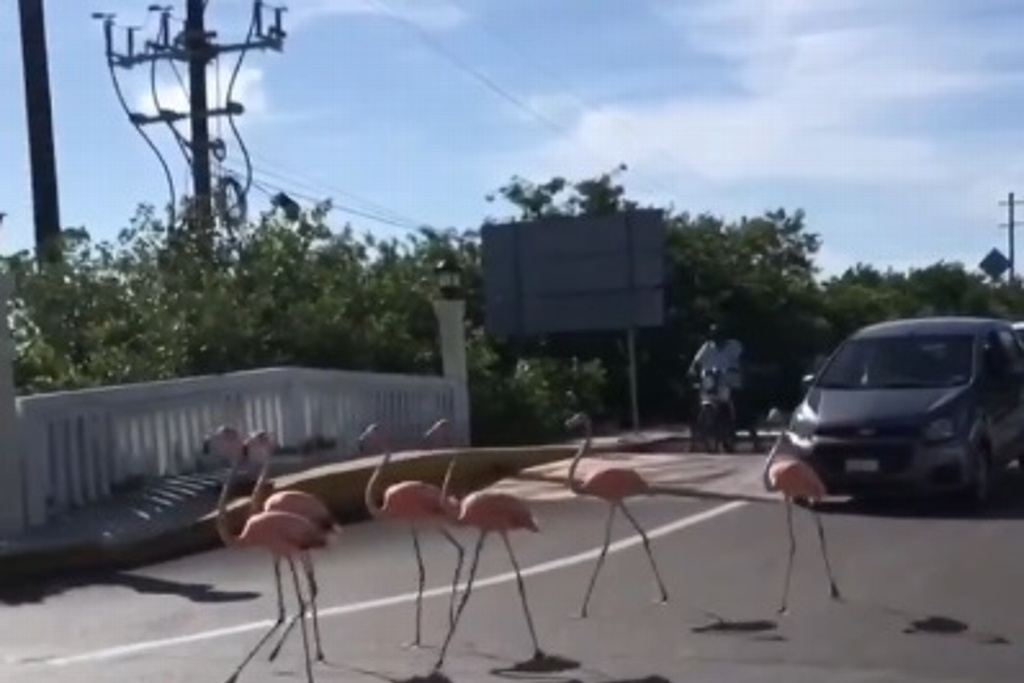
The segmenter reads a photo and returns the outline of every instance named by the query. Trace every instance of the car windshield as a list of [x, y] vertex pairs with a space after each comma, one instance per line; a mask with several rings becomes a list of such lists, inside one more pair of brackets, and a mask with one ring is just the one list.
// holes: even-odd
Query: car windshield
[[968, 383], [974, 372], [973, 337], [968, 335], [908, 335], [901, 336], [854, 339], [844, 343], [818, 378], [817, 385], [822, 388], [852, 389], [919, 388], [956, 386]]

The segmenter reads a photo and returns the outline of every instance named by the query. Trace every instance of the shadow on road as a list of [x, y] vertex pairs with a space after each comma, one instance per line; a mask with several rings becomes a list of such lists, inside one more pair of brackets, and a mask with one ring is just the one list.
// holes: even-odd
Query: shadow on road
[[[691, 632], [700, 634], [750, 635], [759, 640], [778, 642], [785, 642], [785, 637], [774, 632], [778, 630], [778, 624], [767, 620], [732, 621], [721, 618], [711, 623], [691, 628]], [[767, 638], [764, 634], [771, 634]]]
[[577, 661], [556, 654], [540, 653], [530, 659], [515, 663], [509, 666], [492, 669], [490, 673], [495, 676], [506, 678], [529, 678], [538, 674], [556, 674], [579, 669], [582, 665]]
[[895, 618], [904, 624], [901, 633], [908, 635], [933, 636], [956, 638], [971, 641], [981, 645], [1010, 645], [1011, 641], [1004, 636], [974, 630], [969, 624], [961, 620], [948, 616], [915, 614], [910, 611], [890, 606], [866, 602], [849, 602], [848, 605], [854, 609], [861, 608], [867, 611], [879, 613]]
[[22, 585], [7, 589], [0, 589], [0, 603], [12, 606], [40, 603], [49, 598], [74, 589], [95, 586], [113, 586], [126, 588], [144, 595], [163, 595], [180, 597], [198, 604], [212, 604], [238, 602], [253, 600], [261, 597], [261, 593], [250, 591], [220, 591], [210, 584], [172, 581], [165, 579], [126, 572], [113, 573], [88, 576], [69, 581], [39, 583], [32, 585]]

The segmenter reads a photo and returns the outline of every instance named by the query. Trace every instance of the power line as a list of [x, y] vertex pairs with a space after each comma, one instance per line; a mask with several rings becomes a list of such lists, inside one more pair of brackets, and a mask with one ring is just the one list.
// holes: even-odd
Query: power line
[[[561, 134], [568, 134], [572, 132], [567, 126], [551, 118], [505, 88], [493, 78], [456, 55], [448, 49], [428, 31], [396, 11], [384, 0], [366, 0], [387, 17], [414, 32], [423, 43], [458, 69], [470, 76], [484, 87], [511, 104], [525, 114], [553, 132]], [[575, 141], [577, 145], [593, 159], [603, 164], [621, 164], [622, 160], [610, 160], [579, 141]], [[675, 192], [658, 179], [648, 174], [641, 174], [652, 184], [671, 196]], [[591, 110], [595, 109], [580, 96], [574, 95], [583, 110]], [[482, 29], [500, 39], [497, 33], [482, 25]], [[507, 45], [514, 47], [508, 39], [501, 39]]]
[[[259, 169], [255, 169], [252, 187], [272, 199], [278, 194], [282, 192], [287, 196], [297, 198], [311, 204], [320, 204], [329, 198], [331, 203], [331, 208], [345, 214], [364, 219], [386, 226], [408, 231], [420, 229], [424, 224], [396, 218], [392, 216], [352, 206], [325, 196], [316, 196], [300, 187], [296, 190], [296, 184], [278, 176], [276, 181], [275, 174]], [[225, 168], [231, 172], [237, 173], [237, 169], [226, 163]]]

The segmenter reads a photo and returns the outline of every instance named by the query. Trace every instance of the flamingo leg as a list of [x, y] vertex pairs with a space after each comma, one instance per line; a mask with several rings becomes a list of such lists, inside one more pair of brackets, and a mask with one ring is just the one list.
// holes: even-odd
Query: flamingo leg
[[413, 648], [419, 648], [422, 643], [421, 633], [422, 615], [422, 607], [423, 595], [425, 588], [425, 568], [418, 531], [414, 525], [410, 527], [417, 565], [417, 574], [418, 578], [417, 591], [415, 606], [415, 632], [414, 639], [410, 646]]
[[[245, 668], [252, 660], [263, 646], [267, 643], [274, 634], [280, 627], [283, 622], [284, 614], [282, 613], [278, 621], [273, 624], [265, 633], [239, 664], [230, 676], [226, 679], [225, 683], [236, 683], [239, 677]], [[279, 564], [275, 560], [275, 569], [279, 572]]]
[[309, 589], [309, 601], [312, 618], [316, 660], [322, 662], [326, 659], [322, 649], [319, 625], [318, 620], [318, 611], [317, 598], [319, 593], [319, 589], [314, 566], [310, 553], [306, 552], [302, 554], [301, 559], [306, 576]]
[[830, 586], [830, 595], [833, 600], [843, 600], [831, 565], [823, 523], [819, 512], [812, 507], [811, 511], [815, 521], [819, 542], [820, 549]]
[[455, 616], [456, 599], [459, 579], [460, 579], [465, 558], [465, 551], [463, 547], [459, 542], [447, 529], [441, 528], [440, 532], [456, 550], [457, 554], [457, 562], [455, 572], [453, 577], [449, 608], [449, 627], [454, 622]]
[[293, 559], [289, 557], [288, 562], [291, 573], [300, 615], [299, 623], [303, 642], [303, 650], [305, 662], [305, 667], [307, 683], [314, 683], [309, 645], [309, 637], [305, 617], [306, 605], [302, 595], [301, 587], [299, 577]]
[[617, 504], [641, 538], [643, 548], [646, 554], [660, 593], [659, 600], [662, 603], [668, 603], [669, 597], [665, 585], [659, 570], [651, 548], [649, 539], [646, 533], [633, 514], [622, 501]]
[[600, 571], [604, 563], [611, 540], [614, 518], [617, 509], [615, 505], [609, 505], [608, 513], [605, 526], [603, 544], [599, 555], [597, 559], [585, 593], [584, 599], [579, 614], [580, 619], [588, 617], [588, 606]]
[[[326, 657], [323, 653], [319, 632], [317, 598], [319, 589], [313, 565], [308, 553], [303, 553], [302, 558], [303, 569], [310, 589], [310, 595], [309, 608], [312, 613], [314, 630], [314, 639], [316, 647], [317, 661], [325, 661]], [[272, 662], [277, 659], [285, 643], [297, 624], [300, 617], [304, 617], [304, 608], [289, 619], [277, 642], [268, 655], [268, 661]]]
[[476, 545], [470, 567], [466, 585], [464, 589], [455, 614], [455, 618], [449, 628], [440, 650], [438, 659], [433, 667], [435, 672], [442, 668], [449, 647], [457, 628], [460, 619], [468, 602], [479, 566], [481, 556], [488, 533], [485, 531], [481, 531]]
[[289, 636], [298, 622], [299, 618], [305, 616], [301, 608], [300, 611], [289, 619], [284, 628], [277, 642], [268, 655], [268, 661], [272, 662], [276, 660]]
[[544, 655], [540, 647], [535, 628], [526, 593], [525, 584], [522, 577], [520, 567], [507, 533], [502, 532], [501, 537], [507, 552], [511, 564], [515, 574], [517, 587], [529, 632], [534, 649], [534, 659], [542, 659]]
[[282, 625], [286, 617], [280, 564], [280, 558], [273, 557], [273, 565], [278, 605], [278, 615], [276, 620], [250, 651], [226, 681], [226, 683], [235, 683], [243, 670]]
[[280, 558], [275, 557], [273, 560], [273, 566], [275, 581], [277, 600], [277, 615], [276, 627], [284, 623], [286, 615], [280, 562]]
[[793, 567], [796, 551], [796, 540], [793, 522], [793, 507], [792, 499], [787, 496], [784, 502], [786, 513], [786, 518], [789, 541], [789, 549], [781, 603], [777, 613], [784, 614], [788, 612], [788, 603]]

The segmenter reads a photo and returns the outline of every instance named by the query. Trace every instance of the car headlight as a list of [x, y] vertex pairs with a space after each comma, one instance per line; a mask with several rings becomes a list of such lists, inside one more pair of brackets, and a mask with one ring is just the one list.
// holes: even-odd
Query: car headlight
[[927, 425], [923, 432], [924, 438], [929, 441], [945, 441], [955, 438], [956, 434], [956, 424], [953, 419], [948, 417], [934, 420]]
[[805, 403], [801, 403], [794, 414], [788, 429], [788, 436], [795, 446], [800, 447], [810, 447], [817, 425], [817, 417]]

